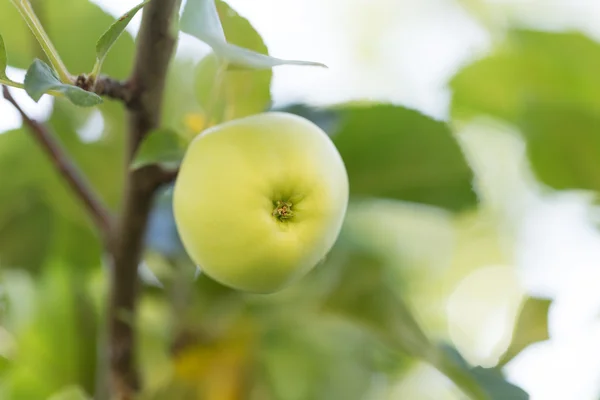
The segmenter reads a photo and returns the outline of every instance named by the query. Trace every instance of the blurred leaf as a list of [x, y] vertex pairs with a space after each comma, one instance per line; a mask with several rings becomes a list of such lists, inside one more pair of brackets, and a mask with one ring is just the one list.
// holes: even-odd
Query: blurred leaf
[[324, 309], [349, 319], [371, 332], [379, 339], [391, 346], [397, 351], [402, 351], [414, 357], [423, 357], [428, 351], [430, 343], [408, 306], [395, 289], [396, 282], [388, 267], [379, 255], [363, 250], [342, 250], [337, 254], [332, 254], [331, 257], [342, 257], [345, 261], [339, 271], [340, 276], [324, 302]]
[[340, 115], [331, 109], [319, 108], [300, 103], [294, 103], [279, 107], [271, 108], [272, 111], [277, 111], [290, 113], [301, 116], [311, 121], [317, 125], [327, 133], [332, 134], [339, 127], [340, 119]]
[[519, 126], [527, 144], [527, 152], [532, 167], [538, 179], [555, 189], [579, 189], [600, 191], [600, 144], [600, 113], [594, 114], [583, 109], [567, 103], [558, 104], [536, 103], [529, 106], [523, 114]]
[[[96, 42], [109, 25], [114, 22], [114, 17], [105, 12], [97, 5], [87, 0], [72, 0], [68, 2], [68, 12], [65, 12], [65, 0], [33, 0], [32, 4], [44, 27], [69, 70], [77, 73], [89, 70], [94, 63]], [[11, 50], [10, 65], [17, 68], [26, 69], [35, 57], [40, 57], [42, 53], [31, 32], [12, 4], [4, 0], [0, 5], [0, 25], [4, 33], [7, 46]], [[130, 72], [133, 60], [134, 44], [131, 35], [127, 34], [122, 36], [113, 46], [103, 65], [103, 71], [108, 75], [116, 79], [124, 79]]]
[[7, 378], [9, 399], [44, 399], [76, 381], [85, 390], [89, 392], [93, 389], [96, 354], [96, 317], [85, 287], [85, 275], [58, 263], [48, 263], [36, 283], [34, 310], [31, 320], [16, 332], [18, 357], [15, 358], [14, 365], [9, 372]]
[[40, 191], [30, 187], [20, 192], [8, 191], [5, 196], [0, 196], [0, 203], [2, 207], [0, 211], [0, 265], [6, 268], [26, 268], [30, 270], [39, 270], [51, 247], [52, 231], [56, 221], [49, 207], [45, 204]]
[[247, 393], [249, 381], [247, 376], [250, 372], [254, 363], [254, 350], [257, 332], [252, 320], [242, 318], [234, 321], [217, 339], [207, 339], [200, 338], [197, 342], [193, 342], [177, 350], [175, 356], [175, 373], [178, 379], [188, 384], [199, 388], [200, 398], [219, 400], [223, 399], [232, 400], [242, 398], [244, 393]]
[[487, 114], [512, 121], [518, 118], [523, 109], [529, 102], [539, 100], [560, 101], [587, 109], [600, 110], [600, 99], [595, 88], [600, 85], [600, 76], [597, 72], [600, 68], [600, 44], [580, 33], [560, 33], [517, 30], [509, 34], [505, 43], [489, 56], [477, 61], [463, 69], [452, 79], [451, 86], [453, 90], [452, 115], [459, 119], [466, 119], [481, 114]]
[[7, 57], [5, 45], [2, 37], [0, 34], [0, 84], [13, 84], [16, 83], [7, 77], [6, 73], [7, 61]]
[[493, 400], [529, 400], [529, 395], [524, 390], [508, 382], [499, 370], [492, 368], [473, 367], [468, 364], [456, 349], [448, 345], [443, 345], [441, 349], [443, 355], [443, 359], [439, 361], [438, 368], [456, 382], [464, 378], [466, 380], [471, 379], [478, 384], [478, 389], [483, 389], [486, 397], [478, 396], [477, 398]]
[[197, 135], [204, 126], [206, 121], [204, 111], [198, 101], [195, 84], [191, 84], [191, 80], [195, 75], [196, 65], [193, 61], [183, 58], [174, 58], [167, 72], [166, 84], [163, 103], [161, 128], [171, 129], [181, 133], [185, 137], [190, 140]]
[[0, 34], [0, 78], [7, 78], [6, 76], [6, 72], [5, 72], [7, 65], [7, 58], [5, 45], [2, 37]]
[[70, 101], [79, 106], [86, 107], [94, 106], [103, 102], [102, 98], [94, 93], [86, 91], [76, 86], [62, 83], [54, 71], [47, 64], [37, 58], [29, 68], [25, 77], [25, 89], [31, 98], [37, 102], [43, 94], [51, 90], [55, 90], [64, 93]]
[[10, 65], [24, 69], [30, 64], [34, 54], [33, 50], [38, 48], [41, 54], [41, 49], [37, 43], [28, 27], [14, 5], [9, 1], [4, 1], [0, 3], [0, 27], [2, 27], [2, 32], [8, 48], [11, 49]]
[[78, 386], [70, 386], [49, 397], [47, 400], [90, 400], [90, 397]]
[[[65, 151], [73, 160], [80, 170], [108, 207], [115, 209], [120, 204], [123, 187], [125, 161], [122, 155], [125, 148], [125, 133], [126, 125], [122, 123], [125, 113], [120, 104], [113, 102], [105, 102], [97, 108], [101, 114], [104, 126], [100, 138], [92, 142], [84, 142], [81, 137], [81, 131], [90, 121], [91, 114], [81, 116], [82, 112], [87, 110], [75, 106], [69, 102], [61, 101], [55, 101], [53, 112], [47, 124], [61, 143]], [[89, 223], [89, 218], [79, 199], [75, 196], [62, 177], [49, 162], [46, 154], [39, 152], [39, 158], [47, 166], [45, 171], [40, 171], [36, 168], [36, 173], [44, 176], [41, 184], [48, 188], [48, 200], [52, 202], [56, 212], [66, 217], [80, 222]], [[39, 147], [35, 142], [33, 146]]]
[[377, 347], [373, 342], [368, 340], [359, 332], [316, 314], [313, 318], [306, 317], [302, 320], [284, 320], [269, 325], [262, 339], [260, 361], [260, 366], [264, 373], [264, 377], [272, 398], [280, 400], [311, 400], [328, 399], [361, 400], [366, 399], [372, 386], [373, 376], [377, 370], [374, 360]]
[[473, 174], [457, 142], [446, 124], [431, 119], [416, 111], [392, 105], [380, 105], [368, 107], [355, 107], [339, 108], [342, 119], [341, 126], [333, 135], [333, 139], [343, 158], [349, 174], [351, 195], [363, 197], [384, 197], [437, 206], [453, 211], [461, 211], [476, 205], [477, 199], [472, 187]]
[[498, 367], [504, 366], [523, 350], [531, 344], [549, 339], [548, 326], [548, 311], [551, 304], [551, 300], [528, 297], [522, 306], [518, 319], [516, 322], [511, 344], [506, 352], [499, 362]]
[[[126, 28], [129, 23], [139, 10], [145, 6], [151, 0], [145, 0], [145, 1], [132, 8], [111, 25], [107, 31], [101, 36], [96, 44], [97, 67], [101, 66], [105, 59], [110, 49]], [[99, 73], [99, 70], [95, 72]]]
[[286, 65], [325, 66], [320, 63], [307, 61], [278, 59], [227, 42], [225, 35], [214, 0], [190, 0], [186, 2], [180, 22], [180, 28], [182, 32], [189, 34], [209, 45], [221, 60], [225, 62], [230, 66], [240, 68], [263, 69], [268, 69], [280, 65]]
[[151, 132], [145, 137], [138, 150], [131, 165], [132, 168], [139, 168], [149, 164], [157, 163], [166, 168], [176, 168], [180, 163], [185, 153], [186, 146], [180, 135], [175, 131], [168, 129], [158, 129]]
[[[221, 108], [225, 109], [223, 119], [228, 120], [246, 116], [264, 111], [270, 104], [270, 86], [272, 74], [271, 69], [261, 70], [231, 70], [222, 72], [222, 76], [218, 79], [219, 61], [217, 56], [211, 53], [203, 58], [196, 69], [196, 91], [199, 103], [206, 109], [210, 108], [211, 102], [216, 102], [215, 95], [221, 99]], [[216, 4], [224, 35], [229, 43], [262, 53], [267, 54], [268, 50], [262, 39], [249, 22], [238, 14], [224, 2], [218, 0]], [[215, 84], [220, 84], [216, 88]]]
[[[18, 266], [37, 271], [46, 257], [58, 258], [82, 270], [100, 265], [100, 242], [97, 232], [84, 208], [46, 154], [25, 128], [0, 134], [0, 170], [13, 172], [2, 177], [2, 188], [0, 195], [0, 264], [7, 266]], [[114, 104], [104, 104], [101, 109], [105, 119], [105, 136], [92, 143], [82, 143], [76, 130], [87, 120], [72, 110], [83, 110], [67, 102], [58, 100], [54, 105], [54, 110], [47, 124], [66, 151], [80, 168], [103, 199], [111, 206], [119, 205], [122, 186], [124, 161], [121, 156], [124, 143], [122, 113], [113, 114]]]

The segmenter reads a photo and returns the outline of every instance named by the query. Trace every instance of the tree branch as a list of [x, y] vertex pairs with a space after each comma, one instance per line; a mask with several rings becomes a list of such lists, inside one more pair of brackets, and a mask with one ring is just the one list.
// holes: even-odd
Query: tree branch
[[111, 217], [109, 212], [103, 204], [98, 196], [87, 182], [46, 126], [30, 118], [24, 111], [12, 96], [6, 86], [2, 86], [3, 97], [14, 106], [21, 116], [24, 124], [28, 127], [33, 136], [48, 155], [56, 168], [80, 199], [91, 216], [95, 224], [106, 242], [108, 242], [111, 226]]
[[99, 95], [121, 101], [126, 105], [130, 103], [132, 94], [130, 88], [129, 82], [122, 82], [113, 78], [103, 75], [98, 77], [94, 80], [85, 74], [80, 74], [74, 81], [74, 85], [79, 87], [87, 91], [93, 92]]
[[[127, 169], [124, 203], [121, 215], [112, 242], [113, 267], [111, 276], [108, 314], [109, 322], [109, 339], [108, 337], [111, 398], [122, 400], [132, 399], [141, 386], [135, 364], [136, 352], [135, 332], [132, 324], [135, 319], [138, 287], [138, 277], [137, 272], [143, 250], [143, 240], [154, 195], [158, 187], [165, 182], [165, 173], [157, 166], [148, 166], [135, 170]], [[174, 51], [177, 38], [172, 30], [173, 17], [178, 15], [180, 0], [153, 0], [144, 8], [141, 26], [138, 35], [135, 61], [133, 73], [127, 85], [130, 91], [130, 97], [127, 103], [129, 124], [127, 159], [131, 160], [143, 138], [153, 129], [159, 126], [167, 70]]]

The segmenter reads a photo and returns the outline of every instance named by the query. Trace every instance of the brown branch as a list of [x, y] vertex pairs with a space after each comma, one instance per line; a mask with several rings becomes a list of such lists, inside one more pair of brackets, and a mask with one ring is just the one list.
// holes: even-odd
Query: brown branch
[[[108, 339], [111, 399], [128, 400], [133, 398], [141, 385], [136, 366], [136, 343], [133, 322], [135, 318], [138, 287], [138, 279], [137, 270], [142, 256], [144, 235], [155, 192], [159, 186], [165, 182], [165, 173], [157, 166], [149, 166], [134, 170], [127, 169], [124, 203], [121, 216], [117, 225], [112, 244], [113, 265], [111, 278], [108, 314], [109, 322], [109, 335]], [[172, 17], [176, 16], [181, 0], [153, 0], [144, 8], [141, 26], [138, 34], [134, 70], [127, 86], [130, 91], [130, 96], [127, 102], [129, 123], [128, 160], [131, 160], [143, 138], [153, 129], [159, 126], [167, 70], [174, 52], [176, 39], [172, 30]]]
[[21, 116], [24, 124], [28, 127], [33, 136], [47, 154], [56, 168], [82, 202], [102, 235], [104, 240], [108, 241], [111, 225], [111, 217], [109, 211], [102, 203], [99, 197], [93, 190], [50, 131], [46, 126], [34, 120], [28, 116], [12, 96], [6, 86], [2, 86], [3, 94], [4, 98], [14, 106]]
[[110, 98], [121, 101], [127, 106], [131, 101], [132, 93], [129, 82], [123, 82], [107, 76], [102, 75], [94, 79], [85, 74], [81, 74], [74, 80], [73, 84], [87, 91], [91, 91], [101, 96]]

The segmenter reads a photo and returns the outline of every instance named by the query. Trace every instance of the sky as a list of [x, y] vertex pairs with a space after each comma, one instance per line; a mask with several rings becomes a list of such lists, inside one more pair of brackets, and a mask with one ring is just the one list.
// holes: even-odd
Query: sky
[[[449, 92], [445, 82], [463, 65], [485, 53], [493, 42], [490, 34], [458, 4], [485, 0], [267, 0], [229, 0], [229, 4], [249, 20], [261, 34], [274, 57], [313, 60], [328, 64], [328, 69], [286, 66], [275, 68], [271, 94], [275, 102], [300, 101], [325, 105], [351, 100], [376, 100], [392, 102], [416, 109], [437, 119], [448, 118]], [[516, 239], [512, 269], [502, 265], [492, 265], [463, 282], [453, 301], [475, 300], [480, 283], [497, 280], [517, 281], [521, 291], [554, 299], [550, 314], [551, 340], [530, 346], [505, 368], [509, 379], [529, 390], [532, 400], [597, 400], [600, 388], [600, 323], [597, 319], [600, 308], [600, 267], [600, 236], [590, 220], [598, 215], [587, 194], [574, 192], [544, 195], [527, 184], [529, 172], [518, 167], [523, 161], [523, 146], [509, 127], [479, 121], [465, 127], [466, 147], [482, 167], [483, 190], [493, 208], [508, 221]], [[516, 18], [521, 24], [553, 30], [579, 29], [600, 41], [600, 2], [577, 0], [486, 0], [493, 11], [492, 19]], [[469, 356], [471, 361], [487, 360], [506, 336], [497, 335], [511, 327], [507, 320], [515, 311], [514, 299], [523, 293], [510, 293], [500, 292], [490, 302], [495, 308], [479, 326], [477, 335], [461, 332], [456, 333], [458, 341], [467, 339], [478, 342], [478, 350]], [[46, 116], [52, 102], [45, 96], [37, 105], [21, 91], [13, 90], [13, 94], [30, 114], [39, 119]], [[0, 100], [0, 132], [20, 125], [19, 115], [5, 102]], [[107, 11], [118, 16], [136, 4], [137, 0], [94, 0]], [[184, 35], [179, 50], [190, 57], [200, 58], [206, 51], [205, 46]], [[24, 72], [10, 69], [9, 76], [21, 80]], [[140, 21], [138, 14], [128, 29], [135, 33]], [[478, 140], [482, 131], [487, 135], [487, 142]]]

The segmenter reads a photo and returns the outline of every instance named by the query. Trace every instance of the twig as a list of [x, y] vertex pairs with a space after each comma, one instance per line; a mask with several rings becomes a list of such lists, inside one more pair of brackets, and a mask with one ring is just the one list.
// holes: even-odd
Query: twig
[[13, 105], [20, 114], [24, 123], [29, 129], [34, 137], [46, 152], [57, 169], [83, 203], [102, 235], [104, 240], [108, 240], [111, 227], [111, 216], [107, 209], [102, 203], [99, 197], [94, 191], [74, 164], [47, 127], [29, 117], [12, 96], [6, 86], [2, 86], [3, 95], [5, 99]]
[[87, 91], [90, 91], [102, 96], [122, 101], [126, 106], [130, 103], [132, 95], [131, 89], [129, 83], [120, 81], [104, 75], [98, 77], [94, 80], [85, 74], [81, 74], [75, 79], [74, 84], [79, 87]]
[[[129, 400], [134, 398], [141, 385], [135, 362], [136, 339], [132, 321], [135, 320], [138, 286], [137, 270], [142, 256], [144, 235], [155, 192], [165, 181], [164, 170], [154, 165], [134, 170], [127, 169], [124, 204], [112, 243], [113, 266], [110, 282], [110, 292], [108, 308], [109, 328], [108, 340], [111, 399], [120, 400]], [[153, 0], [144, 8], [141, 26], [138, 34], [134, 70], [128, 84], [130, 96], [127, 102], [129, 125], [127, 159], [131, 160], [143, 138], [152, 130], [159, 126], [167, 70], [174, 52], [176, 41], [176, 33], [172, 29], [173, 18], [178, 16], [180, 0]]]

